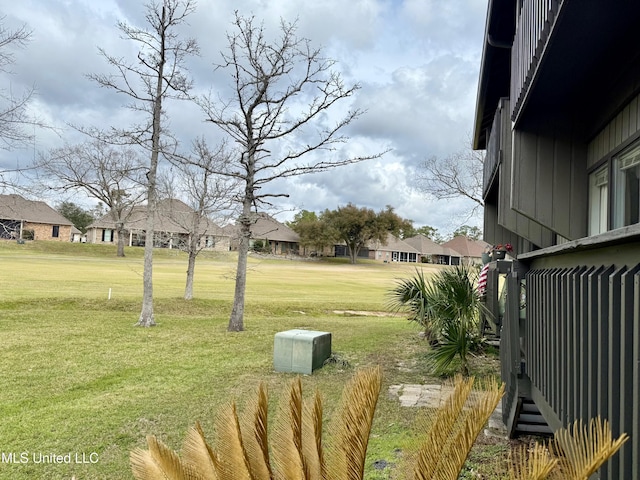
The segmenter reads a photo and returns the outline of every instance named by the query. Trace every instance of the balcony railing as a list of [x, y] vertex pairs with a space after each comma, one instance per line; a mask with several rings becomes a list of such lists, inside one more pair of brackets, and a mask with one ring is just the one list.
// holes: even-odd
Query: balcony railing
[[[483, 196], [485, 199], [491, 186], [501, 160], [501, 138], [500, 140], [501, 132], [502, 108], [497, 108], [493, 119], [491, 131], [488, 135], [488, 138], [484, 162], [483, 179]], [[503, 106], [501, 102], [500, 107]]]
[[512, 120], [515, 120], [534, 75], [558, 9], [563, 0], [524, 0], [518, 12], [515, 34], [511, 54], [511, 82], [510, 97], [512, 101]]
[[[502, 378], [507, 387], [503, 403], [504, 420], [509, 429], [514, 429], [518, 419], [518, 409], [523, 400], [532, 399], [552, 429], [563, 427], [578, 419], [587, 420], [599, 416], [610, 421], [614, 437], [626, 432], [631, 438], [600, 472], [600, 479], [640, 478], [640, 412], [637, 407], [640, 402], [640, 267], [638, 254], [640, 225], [621, 230], [522, 255], [507, 278], [507, 299], [500, 340]], [[522, 319], [518, 314], [521, 305], [520, 286], [523, 279], [526, 286], [526, 316]]]

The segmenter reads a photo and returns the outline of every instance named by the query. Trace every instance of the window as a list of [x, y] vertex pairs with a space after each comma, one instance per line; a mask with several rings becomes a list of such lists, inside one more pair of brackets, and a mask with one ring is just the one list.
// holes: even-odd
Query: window
[[606, 231], [640, 223], [640, 140], [629, 147], [613, 155], [605, 165], [592, 172], [589, 176], [589, 235], [595, 235]]
[[58, 238], [59, 236], [59, 229], [60, 227], [56, 225], [55, 224], [52, 228], [52, 238]]
[[634, 224], [640, 223], [640, 144], [635, 144], [630, 148], [613, 158], [613, 193], [612, 228], [618, 228]]
[[608, 197], [608, 164], [601, 168], [590, 175], [589, 180], [589, 235], [595, 235], [607, 231]]
[[102, 241], [105, 242], [112, 242], [113, 240], [113, 230], [111, 229], [103, 229], [102, 234]]

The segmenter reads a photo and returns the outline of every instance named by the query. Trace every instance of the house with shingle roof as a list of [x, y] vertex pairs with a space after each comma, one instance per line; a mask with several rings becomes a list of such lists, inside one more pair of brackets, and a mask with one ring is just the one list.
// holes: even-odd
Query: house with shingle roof
[[[166, 248], [178, 248], [188, 240], [194, 221], [198, 222], [197, 231], [201, 236], [202, 247], [213, 250], [228, 251], [230, 239], [228, 234], [216, 224], [206, 217], [197, 217], [197, 213], [185, 203], [176, 199], [167, 199], [159, 201], [154, 220], [154, 246]], [[125, 245], [132, 246], [144, 246], [146, 239], [147, 217], [147, 205], [134, 206], [125, 223]], [[115, 221], [109, 213], [90, 224], [87, 230], [87, 243], [117, 244], [117, 234]]]
[[0, 195], [0, 239], [27, 240], [42, 240], [68, 242], [72, 240], [73, 223], [44, 202], [25, 199], [21, 196], [16, 194]]
[[420, 234], [406, 239], [404, 241], [419, 251], [421, 257], [421, 261], [425, 263], [430, 263], [444, 265], [458, 265], [461, 261], [462, 255], [453, 249], [448, 247], [443, 246], [435, 242], [424, 235]]
[[491, 247], [490, 243], [480, 240], [472, 240], [465, 236], [457, 236], [441, 245], [448, 248], [449, 248], [459, 253], [464, 263], [469, 264], [482, 264], [482, 254], [488, 251]]
[[369, 242], [368, 246], [369, 258], [386, 262], [403, 262], [416, 263], [420, 262], [420, 252], [415, 248], [406, 242], [391, 234], [388, 234], [385, 244], [379, 241]]
[[[262, 213], [257, 213], [251, 228], [250, 248], [253, 249], [257, 242], [262, 242], [263, 245], [267, 245], [271, 253], [277, 255], [298, 254], [300, 238], [297, 233], [287, 226], [279, 222], [269, 215]], [[238, 225], [226, 227], [233, 232], [232, 237], [232, 248], [237, 249], [239, 230]]]

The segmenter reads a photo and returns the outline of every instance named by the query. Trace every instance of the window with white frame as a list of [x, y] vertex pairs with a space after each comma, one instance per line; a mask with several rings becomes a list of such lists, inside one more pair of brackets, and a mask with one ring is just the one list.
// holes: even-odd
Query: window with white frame
[[607, 231], [608, 205], [608, 164], [594, 172], [589, 177], [589, 235], [595, 235]]
[[602, 166], [589, 175], [589, 235], [595, 235], [606, 231], [640, 223], [640, 139], [620, 152], [615, 154]]
[[630, 225], [640, 223], [640, 143], [636, 143], [613, 158], [613, 171], [612, 220], [611, 224], [612, 228], [619, 228]]

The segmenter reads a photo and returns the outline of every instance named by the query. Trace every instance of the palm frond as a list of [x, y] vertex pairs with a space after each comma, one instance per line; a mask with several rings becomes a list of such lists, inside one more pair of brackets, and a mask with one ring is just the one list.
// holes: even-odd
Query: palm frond
[[303, 410], [303, 435], [302, 440], [303, 456], [307, 470], [307, 478], [312, 479], [321, 479], [325, 476], [326, 472], [322, 439], [322, 429], [323, 407], [319, 391], [316, 390], [315, 394], [310, 401], [305, 402]]
[[628, 439], [628, 435], [624, 433], [614, 441], [608, 420], [601, 420], [599, 416], [589, 422], [588, 426], [583, 424], [582, 420], [578, 420], [567, 428], [557, 431], [554, 437], [554, 454], [560, 458], [560, 467], [564, 478], [575, 480], [586, 480], [600, 468], [609, 458], [615, 454]]
[[301, 381], [299, 377], [292, 381], [287, 392], [280, 403], [280, 410], [274, 430], [274, 442], [272, 443], [276, 470], [278, 478], [289, 480], [305, 479], [305, 467], [302, 450], [302, 392]]
[[510, 480], [544, 480], [547, 478], [558, 463], [557, 459], [553, 458], [545, 445], [540, 443], [536, 443], [533, 445], [521, 445], [510, 453], [510, 463], [511, 467], [509, 473]]
[[219, 480], [252, 480], [249, 468], [250, 468], [242, 440], [242, 436], [235, 403], [233, 402], [223, 407], [217, 415], [216, 424], [217, 439], [216, 440], [215, 451], [219, 452], [218, 457], [219, 461], [216, 465], [216, 472]]
[[191, 465], [199, 474], [203, 479], [212, 480], [217, 480], [216, 470], [216, 466], [219, 462], [217, 456], [206, 441], [203, 430], [197, 421], [196, 424], [188, 430], [187, 435], [183, 444], [182, 453], [183, 463]]
[[261, 382], [257, 390], [255, 397], [250, 397], [245, 410], [242, 420], [243, 443], [246, 453], [247, 460], [250, 466], [250, 471], [255, 479], [263, 479], [267, 480], [273, 478], [269, 457], [268, 432], [268, 396], [265, 384]]
[[504, 384], [499, 384], [494, 380], [489, 380], [482, 388], [469, 397], [470, 400], [465, 407], [466, 413], [463, 424], [453, 439], [442, 453], [443, 460], [433, 478], [440, 480], [456, 480], [476, 439], [504, 394]]
[[464, 379], [458, 375], [454, 381], [454, 389], [441, 407], [435, 410], [429, 409], [425, 410], [426, 419], [430, 422], [427, 434], [416, 455], [413, 476], [414, 480], [432, 480], [439, 465], [442, 460], [442, 450], [454, 431], [454, 427], [467, 400], [473, 386], [473, 378]]
[[201, 479], [190, 466], [183, 465], [177, 453], [168, 447], [154, 436], [147, 437], [148, 450], [138, 449], [133, 450], [130, 455], [130, 462], [132, 471], [136, 479], [141, 480], [199, 480]]
[[327, 460], [327, 473], [325, 478], [333, 480], [359, 480], [363, 479], [365, 457], [375, 410], [381, 386], [382, 377], [380, 367], [359, 370], [345, 388], [332, 431], [332, 435]]

